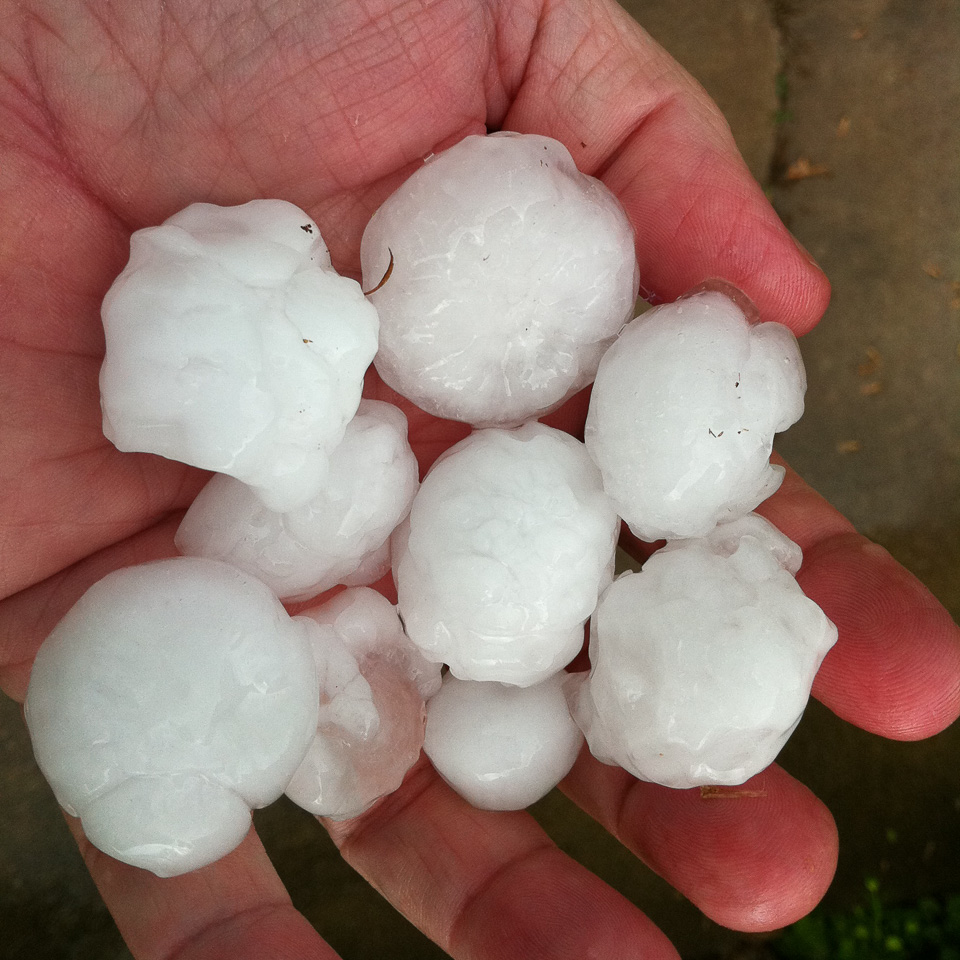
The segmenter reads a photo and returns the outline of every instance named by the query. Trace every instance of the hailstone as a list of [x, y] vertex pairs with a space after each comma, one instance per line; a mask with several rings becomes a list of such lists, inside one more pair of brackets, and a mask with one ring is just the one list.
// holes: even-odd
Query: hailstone
[[374, 364], [386, 383], [432, 414], [481, 426], [515, 425], [549, 411], [593, 379], [601, 355], [633, 312], [638, 286], [633, 230], [619, 202], [601, 182], [580, 172], [563, 144], [547, 137], [503, 132], [484, 137], [472, 136], [427, 161], [375, 213], [362, 236], [361, 255], [364, 283], [381, 318], [380, 348]]
[[321, 627], [314, 637], [313, 648], [321, 681], [321, 702], [315, 735], [306, 755], [286, 789], [287, 796], [310, 812], [337, 820], [359, 816], [379, 798], [395, 790], [419, 756], [424, 737], [425, 701], [440, 688], [440, 666], [426, 662], [404, 634], [395, 608], [383, 596], [366, 587], [344, 591], [324, 605], [304, 613]]
[[585, 624], [612, 575], [619, 521], [601, 487], [599, 475], [580, 442], [562, 432], [533, 421], [513, 430], [494, 428], [477, 431], [447, 451], [426, 475], [408, 518], [395, 535], [394, 566], [400, 612], [408, 634], [429, 660], [446, 663], [462, 679], [495, 680], [527, 687], [560, 670], [581, 649]]
[[583, 743], [582, 734], [570, 716], [562, 687], [564, 674], [557, 674], [533, 686], [522, 688], [497, 683], [459, 680], [448, 673], [439, 692], [427, 704], [427, 723], [424, 750], [442, 779], [475, 807], [494, 810], [519, 810], [539, 800], [569, 772]]
[[106, 295], [102, 310], [107, 350], [100, 376], [104, 433], [120, 450], [151, 452], [235, 477], [254, 488], [271, 510], [289, 511], [313, 498], [326, 476], [329, 456], [359, 406], [363, 376], [377, 349], [378, 318], [355, 281], [336, 275], [316, 224], [294, 205], [280, 200], [255, 200], [234, 208], [195, 203], [158, 226], [139, 230], [132, 235], [129, 261]]
[[719, 291], [706, 291], [651, 310], [630, 323], [603, 358], [594, 384], [585, 430], [586, 447], [602, 472], [604, 488], [633, 532], [644, 541], [704, 536], [717, 524], [747, 514], [781, 485], [784, 470], [769, 463], [774, 434], [787, 428], [802, 416], [806, 379], [796, 339], [788, 327], [770, 322], [752, 324], [737, 303]]
[[817, 668], [837, 637], [836, 628], [813, 601], [805, 597], [793, 576], [801, 562], [800, 548], [755, 514], [716, 528], [706, 538], [672, 541], [648, 559], [639, 573], [624, 573], [604, 592], [591, 623], [589, 677], [568, 680], [573, 715], [584, 732], [592, 753], [604, 762], [617, 764], [641, 779], [679, 788], [710, 784], [737, 785], [765, 768], [775, 757], [802, 716]]
[[402, 412], [392, 404], [363, 399], [340, 444], [330, 453], [330, 473], [325, 486], [307, 504], [283, 514], [268, 509], [248, 486], [221, 474], [209, 481], [188, 510], [175, 538], [181, 553], [222, 559], [264, 580], [282, 600], [305, 600], [348, 580], [358, 586], [376, 581], [389, 570], [389, 536], [408, 512], [419, 482], [417, 462], [407, 440], [407, 422]]
[[290, 618], [264, 584], [218, 560], [175, 558], [115, 571], [91, 587], [41, 645], [32, 672], [24, 709], [37, 762], [67, 813], [81, 818], [85, 835], [99, 848], [119, 860], [171, 877], [213, 862], [239, 844], [251, 826], [250, 810], [277, 800], [304, 756], [316, 726], [319, 686], [309, 643], [319, 629], [309, 618]]

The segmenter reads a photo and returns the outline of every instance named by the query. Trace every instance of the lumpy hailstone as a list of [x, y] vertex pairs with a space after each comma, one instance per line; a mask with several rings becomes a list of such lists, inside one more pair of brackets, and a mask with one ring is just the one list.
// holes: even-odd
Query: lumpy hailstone
[[793, 576], [802, 560], [799, 548], [755, 514], [721, 526], [706, 538], [670, 542], [648, 559], [640, 572], [621, 575], [603, 595], [591, 624], [589, 680], [569, 680], [574, 717], [585, 733], [591, 752], [605, 762], [618, 764], [639, 778], [678, 788], [710, 784], [738, 785], [763, 769], [774, 759], [801, 717], [818, 666], [837, 638], [837, 630], [815, 603], [804, 596]]
[[496, 683], [459, 680], [448, 674], [439, 693], [428, 702], [424, 750], [443, 779], [473, 806], [494, 810], [515, 810], [525, 808], [540, 799], [570, 771], [584, 739], [571, 717], [562, 690], [563, 676], [561, 672], [531, 687], [519, 688]]
[[271, 512], [247, 486], [223, 474], [212, 479], [191, 505], [177, 533], [176, 542], [182, 553], [222, 559], [261, 578], [283, 600], [307, 599], [347, 580], [357, 586], [373, 582], [389, 570], [389, 551], [384, 549], [394, 528], [405, 518], [418, 486], [418, 464], [407, 440], [407, 422], [402, 412], [391, 404], [363, 399], [341, 442], [330, 454], [330, 474], [324, 488], [305, 505], [287, 513]]
[[32, 670], [25, 712], [38, 764], [67, 812], [81, 818], [87, 838], [110, 856], [166, 877], [181, 874], [215, 861], [239, 844], [250, 828], [250, 810], [277, 800], [303, 757], [316, 726], [319, 688], [309, 640], [319, 630], [313, 620], [289, 617], [266, 586], [238, 570], [210, 559], [178, 558], [117, 570], [90, 588], [42, 644]]
[[419, 757], [424, 735], [425, 701], [440, 688], [440, 666], [426, 662], [405, 635], [395, 609], [383, 596], [370, 589], [360, 588], [344, 591], [324, 605], [305, 613], [320, 626], [312, 644], [321, 680], [321, 701], [316, 733], [308, 752], [285, 791], [289, 797], [314, 814], [342, 820], [360, 815], [379, 798], [398, 788], [406, 773]]
[[396, 535], [395, 569], [400, 611], [409, 636], [431, 661], [444, 662], [461, 679], [495, 680], [527, 687], [558, 671], [575, 656], [583, 643], [583, 627], [596, 605], [598, 595], [611, 580], [619, 521], [601, 488], [599, 475], [580, 442], [561, 431], [533, 422], [512, 430], [492, 428], [475, 432], [443, 454], [426, 476], [407, 520]]
[[738, 304], [720, 292], [706, 291], [657, 308], [632, 321], [604, 357], [594, 384], [585, 431], [586, 447], [602, 472], [604, 486], [632, 531], [643, 540], [705, 536], [716, 524], [743, 516], [771, 495], [782, 482], [783, 468], [769, 464], [774, 434], [788, 428], [802, 416], [806, 379], [795, 336], [778, 323], [750, 323]]
[[370, 296], [381, 317], [380, 349], [374, 364], [389, 385], [434, 415], [480, 426], [517, 424], [545, 413], [591, 381], [603, 352], [632, 314], [638, 287], [633, 230], [617, 199], [601, 182], [580, 172], [561, 143], [543, 136], [499, 133], [485, 137], [471, 136], [429, 160], [378, 208], [363, 234], [361, 253], [365, 289], [373, 289], [393, 265], [386, 282]]
[[168, 219], [163, 225], [137, 231], [131, 238], [130, 260], [107, 294], [102, 311], [107, 347], [100, 380], [105, 434], [121, 451], [147, 451], [235, 477], [254, 488], [267, 505], [280, 512], [296, 508], [315, 495], [326, 476], [328, 454], [340, 441], [359, 404], [364, 373], [377, 350], [377, 313], [353, 280], [336, 275], [316, 224], [294, 205], [280, 200], [255, 200], [235, 208], [196, 203]]

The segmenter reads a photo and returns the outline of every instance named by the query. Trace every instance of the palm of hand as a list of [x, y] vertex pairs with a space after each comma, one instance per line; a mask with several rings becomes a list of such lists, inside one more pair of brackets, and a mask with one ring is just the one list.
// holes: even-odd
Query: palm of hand
[[[16, 592], [102, 549], [115, 549], [187, 504], [203, 478], [198, 472], [152, 456], [121, 456], [102, 436], [96, 381], [103, 350], [98, 301], [124, 262], [130, 230], [158, 222], [194, 198], [229, 204], [258, 196], [281, 196], [307, 209], [324, 225], [325, 237], [341, 271], [357, 272], [359, 235], [374, 206], [434, 144], [483, 129], [482, 51], [473, 51], [474, 76], [466, 69], [447, 101], [436, 91], [448, 89], [447, 78], [421, 71], [433, 42], [462, 49], [477, 27], [466, 17], [453, 25], [436, 24], [437, 37], [424, 36], [397, 69], [397, 81], [388, 88], [370, 81], [365, 63], [393, 60], [391, 25], [344, 4], [342, 21], [331, 26], [294, 21], [272, 26], [250, 12], [237, 11], [235, 30], [220, 30], [217, 22], [178, 23], [172, 15], [154, 25], [165, 41], [155, 46], [153, 36], [89, 17], [83, 25], [87, 56], [67, 56], [56, 23], [26, 22], [23, 40], [37, 99], [12, 103], [24, 121], [35, 124], [6, 171], [10, 182], [33, 167], [32, 190], [9, 196], [15, 208], [7, 214], [21, 233], [14, 240], [31, 261], [7, 261], [6, 382], [17, 391], [8, 398], [7, 421], [16, 433], [1, 494], [6, 536], [3, 593]], [[433, 61], [434, 74], [451, 73], [453, 64]], [[425, 417], [414, 427], [423, 442], [430, 430]], [[38, 124], [57, 130], [55, 136], [43, 136]]]
[[[102, 435], [96, 382], [103, 350], [98, 303], [124, 262], [130, 231], [160, 221], [193, 200], [235, 204], [257, 196], [288, 198], [318, 220], [339, 270], [356, 275], [360, 232], [377, 204], [431, 151], [491, 126], [536, 131], [564, 139], [585, 172], [601, 174], [639, 224], [638, 257], [648, 290], [667, 300], [708, 276], [723, 276], [746, 289], [766, 316], [805, 331], [825, 306], [826, 284], [792, 245], [740, 163], [720, 122], [698, 91], [637, 30], [602, 4], [440, 4], [422, 9], [381, 2], [305, 9], [293, 0], [268, 5], [237, 1], [204, 8], [178, 3], [118, 12], [91, 1], [78, 10], [17, 6], [8, 44], [0, 50], [0, 191], [4, 459], [0, 479], [2, 581], [0, 677], [7, 692], [22, 700], [35, 647], [87, 585], [118, 565], [170, 554], [176, 521], [206, 477], [198, 471], [153, 456], [117, 453]], [[358, 822], [333, 831], [348, 858], [429, 934], [454, 954], [533, 957], [535, 943], [564, 937], [561, 955], [626, 955], [625, 948], [668, 956], [669, 948], [639, 912], [554, 848], [527, 816], [468, 812], [423, 764], [399, 793]], [[777, 927], [810, 908], [831, 876], [836, 840], [829, 814], [797, 783], [775, 767], [763, 775], [768, 805], [703, 809], [696, 796], [642, 784], [584, 757], [567, 784], [574, 798], [714, 918], [746, 929]], [[765, 512], [809, 552], [802, 583], [841, 626], [841, 644], [818, 681], [818, 694], [841, 715], [888, 736], [925, 736], [956, 714], [957, 647], [949, 620], [888, 557], [866, 552], [847, 524], [792, 477]], [[292, 908], [254, 836], [232, 856], [202, 872], [162, 883], [84, 848], [96, 880], [135, 954], [215, 955], [209, 932], [254, 956], [258, 943], [287, 944], [293, 956], [325, 956], [325, 947]], [[415, 449], [425, 465], [465, 431], [406, 407]], [[858, 623], [857, 611], [881, 595], [888, 611], [893, 594], [897, 613], [874, 628]], [[897, 639], [909, 628], [917, 667], [901, 677]], [[521, 896], [538, 888], [539, 916], [529, 916]], [[576, 403], [551, 422], [575, 427]], [[750, 228], [742, 243], [729, 243], [736, 227]], [[384, 397], [386, 388], [372, 380], [368, 391]], [[675, 173], [659, 175], [668, 155]]]

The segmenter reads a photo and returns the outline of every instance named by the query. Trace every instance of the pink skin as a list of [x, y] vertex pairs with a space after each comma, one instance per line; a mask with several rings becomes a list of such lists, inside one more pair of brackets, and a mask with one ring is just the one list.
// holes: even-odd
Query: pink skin
[[[357, 275], [359, 233], [377, 204], [428, 153], [487, 127], [549, 134], [563, 141], [583, 170], [601, 177], [619, 195], [636, 227], [642, 283], [651, 296], [666, 301], [714, 276], [742, 287], [766, 319], [782, 321], [802, 335], [818, 321], [828, 301], [828, 282], [788, 235], [746, 170], [715, 107], [678, 66], [609, 0], [441, 0], [431, 5], [370, 2], [301, 4], [299, 0], [136, 3], [3, 0], [0, 48], [0, 383], [2, 390], [0, 489], [0, 681], [8, 694], [22, 701], [37, 645], [88, 584], [120, 565], [172, 554], [177, 518], [206, 478], [198, 471], [147, 455], [120, 454], [101, 435], [96, 378], [103, 351], [98, 302], [124, 262], [130, 231], [159, 221], [194, 200], [234, 204], [255, 197], [282, 197], [300, 205], [319, 223], [339, 268]], [[455, 958], [675, 957], [673, 949], [640, 911], [556, 849], [526, 813], [489, 813], [466, 807], [421, 760], [399, 790], [358, 819], [329, 827], [348, 861]], [[645, 784], [583, 756], [566, 783], [570, 795], [715, 920], [746, 930], [770, 929], [794, 920], [818, 902], [834, 871], [838, 841], [830, 814], [807, 790], [775, 766], [762, 775], [764, 795], [719, 803]], [[792, 475], [762, 511], [806, 550], [800, 583], [840, 626], [841, 639], [827, 658], [814, 690], [839, 715], [879, 734], [907, 739], [938, 732], [960, 713], [960, 647], [955, 626], [919, 584]], [[290, 903], [255, 834], [226, 859], [193, 874], [165, 881], [115, 862], [92, 848], [73, 827], [94, 879], [136, 957], [193, 960], [335, 956]], [[423, 469], [466, 430], [406, 409]], [[583, 423], [582, 394], [549, 420], [576, 433]], [[371, 376], [369, 396], [391, 397]]]

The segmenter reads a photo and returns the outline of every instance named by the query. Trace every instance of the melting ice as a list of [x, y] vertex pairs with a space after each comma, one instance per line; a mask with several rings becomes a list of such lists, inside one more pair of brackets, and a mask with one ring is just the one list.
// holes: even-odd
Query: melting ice
[[410, 177], [375, 213], [363, 235], [361, 253], [365, 289], [373, 289], [390, 270], [385, 283], [370, 296], [381, 317], [380, 347], [375, 363], [379, 373], [388, 384], [432, 414], [477, 425], [514, 425], [541, 415], [590, 382], [603, 352], [632, 314], [638, 286], [633, 230], [617, 199], [601, 182], [578, 171], [568, 151], [556, 139], [505, 132], [484, 137], [470, 136], [432, 159]]
[[92, 586], [41, 645], [31, 675], [25, 709], [36, 760], [65, 811], [81, 818], [86, 837], [112, 857], [169, 877], [211, 863], [238, 845], [250, 828], [250, 810], [277, 800], [300, 761], [315, 730], [318, 706], [317, 677], [309, 643], [319, 627], [307, 618], [290, 618], [266, 586], [243, 572], [213, 559], [177, 558], [117, 570]]
[[564, 673], [560, 672], [535, 685], [521, 688], [494, 682], [465, 681], [448, 674], [439, 693], [428, 702], [424, 749], [437, 771], [451, 787], [476, 807], [494, 810], [515, 810], [525, 808], [540, 799], [569, 772], [584, 740], [570, 715], [562, 689]]
[[427, 663], [405, 635], [395, 609], [382, 595], [364, 587], [343, 591], [327, 604], [304, 613], [320, 626], [313, 636], [313, 650], [320, 678], [320, 710], [314, 739], [286, 790], [287, 796], [314, 814], [337, 819], [357, 817], [381, 797], [395, 790], [418, 757], [424, 738], [425, 701], [440, 688], [440, 665]]
[[132, 234], [130, 260], [105, 297], [102, 312], [107, 350], [100, 377], [105, 435], [121, 450], [151, 452], [235, 477], [254, 488], [267, 506], [280, 511], [295, 509], [314, 496], [327, 475], [329, 453], [340, 441], [359, 404], [363, 376], [377, 349], [378, 316], [355, 282], [335, 274], [316, 224], [294, 205], [278, 200], [255, 200], [235, 208], [195, 203], [162, 224]]
[[639, 778], [678, 788], [707, 784], [740, 784], [773, 761], [802, 715], [817, 668], [837, 637], [837, 630], [814, 602], [805, 597], [793, 576], [801, 562], [800, 549], [759, 516], [751, 515], [716, 528], [707, 538], [672, 541], [648, 559], [639, 573], [624, 573], [604, 593], [592, 621], [590, 643], [591, 674], [568, 680], [574, 716], [585, 734], [592, 753], [605, 762], [618, 764]]
[[330, 472], [326, 484], [306, 505], [282, 514], [267, 508], [249, 487], [225, 475], [214, 476], [191, 505], [177, 533], [176, 542], [182, 553], [224, 560], [261, 578], [284, 600], [308, 599], [342, 582], [358, 586], [374, 582], [389, 570], [388, 538], [407, 513], [418, 486], [418, 464], [407, 440], [407, 422], [401, 411], [392, 404], [363, 399], [356, 417], [348, 424], [343, 441], [330, 453]]
[[603, 358], [593, 388], [585, 433], [586, 448], [601, 470], [605, 489], [614, 501], [618, 512], [641, 540], [703, 536], [718, 523], [746, 514], [780, 487], [784, 468], [769, 464], [774, 434], [791, 426], [802, 414], [806, 379], [795, 337], [787, 327], [774, 323], [750, 324], [743, 310], [724, 293], [708, 291], [653, 309], [630, 323]]
[[511, 430], [492, 428], [475, 432], [445, 453], [426, 476], [406, 522], [396, 536], [394, 558], [400, 610], [409, 636], [430, 660], [447, 663], [454, 674], [464, 679], [496, 680], [526, 687], [558, 671], [575, 656], [583, 643], [583, 626], [595, 607], [599, 593], [611, 580], [619, 521], [602, 490], [599, 475], [580, 442], [565, 433], [535, 422]]

